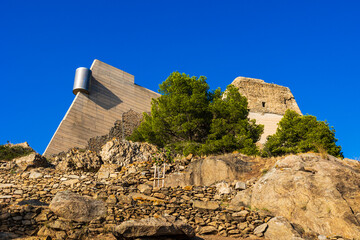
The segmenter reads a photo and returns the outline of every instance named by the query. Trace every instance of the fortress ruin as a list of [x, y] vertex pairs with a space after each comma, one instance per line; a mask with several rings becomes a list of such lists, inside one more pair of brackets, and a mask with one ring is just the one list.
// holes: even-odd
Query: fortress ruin
[[293, 110], [298, 113], [302, 114], [292, 93], [289, 88], [274, 84], [267, 83], [260, 79], [241, 77], [237, 77], [231, 84], [239, 88], [239, 92], [248, 99], [248, 107], [250, 111], [249, 116], [250, 119], [255, 119], [257, 124], [264, 124], [264, 132], [259, 142], [264, 145], [267, 136], [274, 134], [276, 131], [278, 122], [281, 120], [287, 109]]
[[[134, 76], [98, 60], [94, 60], [90, 70], [85, 68], [78, 68], [75, 77], [73, 93], [76, 95], [71, 105], [54, 134], [44, 153], [45, 156], [50, 156], [67, 150], [74, 147], [82, 148], [86, 147], [90, 139], [107, 134], [117, 120], [121, 120], [122, 134], [129, 135], [129, 129], [123, 129], [129, 126], [136, 126], [137, 123], [131, 123], [132, 119], [137, 118], [135, 113], [150, 112], [151, 108], [151, 99], [159, 97], [159, 94], [134, 83]], [[255, 119], [257, 123], [264, 125], [264, 134], [261, 136], [260, 143], [265, 143], [267, 136], [276, 133], [277, 124], [281, 119], [288, 108], [302, 114], [289, 88], [273, 84], [266, 83], [262, 80], [242, 77], [238, 77], [231, 83], [238, 88], [241, 94], [247, 97], [250, 111], [249, 116], [250, 119]]]

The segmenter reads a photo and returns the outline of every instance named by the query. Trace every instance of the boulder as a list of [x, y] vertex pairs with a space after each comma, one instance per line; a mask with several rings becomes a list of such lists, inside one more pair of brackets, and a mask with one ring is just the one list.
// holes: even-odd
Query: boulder
[[231, 205], [247, 204], [255, 208], [262, 209], [266, 209], [276, 216], [283, 216], [292, 223], [300, 225], [307, 232], [315, 232], [322, 235], [329, 236], [340, 235], [347, 238], [358, 238], [360, 235], [360, 223], [357, 217], [360, 212], [360, 172], [341, 160], [331, 156], [324, 158], [317, 154], [307, 153], [308, 154], [291, 155], [278, 160], [273, 168], [271, 169], [257, 181], [250, 191], [249, 189], [241, 192], [232, 200]]
[[44, 167], [48, 167], [51, 166], [47, 160], [46, 159], [46, 158], [37, 153], [33, 152], [28, 155], [14, 159], [13, 161], [15, 162], [18, 167], [24, 171], [26, 171], [32, 168]]
[[296, 232], [286, 218], [280, 216], [278, 217], [272, 218], [267, 224], [267, 228], [265, 233], [264, 235], [266, 239], [273, 240], [298, 240], [302, 239], [299, 234], [300, 233]]
[[199, 159], [194, 161], [189, 164], [186, 170], [182, 173], [176, 173], [166, 176], [165, 181], [165, 186], [174, 186], [172, 187], [181, 186], [193, 185], [196, 186], [209, 186], [216, 183], [221, 182], [227, 182], [229, 183], [242, 178], [245, 172], [250, 172], [252, 163], [243, 161], [246, 157], [242, 155], [226, 154], [219, 156], [211, 156], [204, 159]]
[[88, 222], [96, 218], [105, 217], [107, 213], [107, 209], [105, 203], [100, 200], [96, 200], [86, 196], [82, 196], [72, 192], [68, 191], [64, 191], [62, 192], [58, 192], [55, 196], [51, 202], [49, 207], [51, 211], [53, 211], [56, 215], [65, 219], [70, 220], [82, 222]]
[[264, 223], [258, 226], [254, 229], [254, 233], [255, 235], [260, 237], [264, 235], [263, 234], [267, 228], [268, 226], [268, 224], [266, 223]]
[[221, 182], [216, 184], [217, 192], [220, 194], [230, 194], [231, 192], [231, 188], [230, 188], [228, 183], [224, 182]]
[[167, 217], [152, 218], [148, 218], [140, 220], [132, 220], [126, 221], [115, 227], [113, 232], [116, 237], [120, 238], [131, 239], [135, 238], [144, 237], [151, 237], [170, 236], [185, 237], [192, 238], [195, 234], [194, 229], [189, 225], [180, 220], [176, 220], [174, 216], [165, 216]]

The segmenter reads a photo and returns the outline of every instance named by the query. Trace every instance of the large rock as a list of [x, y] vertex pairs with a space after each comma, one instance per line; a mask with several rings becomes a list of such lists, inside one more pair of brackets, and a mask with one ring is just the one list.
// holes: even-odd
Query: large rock
[[150, 237], [169, 236], [186, 237], [190, 238], [195, 235], [194, 230], [191, 226], [187, 224], [180, 220], [176, 220], [174, 216], [169, 216], [165, 217], [155, 218], [150, 218], [139, 220], [132, 220], [126, 221], [122, 223], [114, 228], [114, 235], [121, 238], [127, 238], [131, 239], [141, 237]]
[[37, 153], [33, 152], [28, 155], [14, 159], [14, 161], [18, 167], [25, 171], [30, 169], [32, 168], [45, 167], [49, 167], [50, 165], [46, 158]]
[[267, 223], [267, 227], [268, 226], [264, 235], [265, 235], [266, 239], [273, 240], [299, 240], [301, 239], [299, 233], [295, 231], [291, 225], [287, 220], [286, 218], [280, 216], [278, 217], [273, 218]]
[[241, 155], [225, 154], [227, 155], [215, 156], [211, 156], [204, 159], [201, 159], [191, 162], [183, 173], [176, 173], [166, 176], [165, 183], [166, 186], [185, 186], [189, 185], [202, 186], [209, 186], [216, 183], [221, 182], [227, 182], [229, 183], [235, 180], [240, 179], [244, 177], [244, 173], [252, 171], [251, 167], [254, 163], [247, 161], [242, 160], [248, 157]]
[[96, 200], [86, 196], [82, 196], [72, 192], [68, 191], [64, 191], [62, 192], [58, 192], [55, 196], [51, 202], [49, 207], [51, 211], [52, 211], [57, 215], [65, 219], [70, 220], [82, 222], [88, 222], [96, 218], [105, 217], [107, 213], [107, 209], [104, 202], [100, 200]]
[[237, 205], [245, 203], [259, 209], [266, 209], [278, 216], [283, 216], [291, 222], [302, 226], [306, 232], [315, 232], [320, 234], [329, 236], [340, 235], [344, 237], [359, 239], [360, 233], [360, 226], [359, 219], [356, 217], [360, 215], [360, 172], [337, 158], [330, 156], [325, 159], [316, 154], [302, 154], [297, 156], [291, 155], [277, 161], [274, 167], [258, 180], [251, 190], [248, 189], [242, 192], [232, 201], [232, 205]]

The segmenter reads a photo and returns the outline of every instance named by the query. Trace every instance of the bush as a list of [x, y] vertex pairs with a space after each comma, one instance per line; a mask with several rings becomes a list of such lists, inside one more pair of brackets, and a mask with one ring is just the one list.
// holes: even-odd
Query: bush
[[335, 131], [333, 127], [329, 127], [328, 123], [323, 121], [317, 121], [316, 117], [310, 115], [302, 116], [295, 112], [296, 111], [287, 110], [284, 116], [278, 124], [278, 128], [275, 134], [268, 137], [263, 150], [265, 155], [270, 156], [276, 156], [294, 153], [300, 153], [312, 151], [324, 154], [324, 152], [337, 157], [344, 157], [341, 151], [341, 147], [336, 145], [337, 140], [335, 137]]
[[230, 85], [224, 94], [220, 89], [211, 92], [207, 83], [205, 77], [190, 77], [187, 75], [174, 72], [161, 84], [159, 92], [163, 95], [158, 98], [152, 100], [151, 115], [144, 113], [144, 119], [140, 126], [133, 133], [129, 139], [135, 141], [145, 141], [156, 145], [160, 147], [168, 147], [177, 152], [186, 155], [190, 153], [199, 154], [205, 154], [223, 152], [230, 152], [236, 150], [249, 154], [254, 154], [258, 152], [255, 142], [258, 141], [263, 131], [263, 126], [256, 125], [254, 121], [249, 121], [248, 117], [247, 99], [241, 96], [237, 88]]
[[34, 151], [30, 148], [26, 148], [19, 146], [0, 145], [0, 160], [12, 160], [12, 159], [20, 157], [25, 156], [33, 152]]

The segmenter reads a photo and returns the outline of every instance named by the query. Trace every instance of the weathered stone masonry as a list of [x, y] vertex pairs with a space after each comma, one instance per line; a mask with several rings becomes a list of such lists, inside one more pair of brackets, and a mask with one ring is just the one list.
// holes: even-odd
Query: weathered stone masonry
[[260, 143], [265, 143], [266, 137], [275, 133], [277, 128], [277, 125], [285, 113], [287, 109], [293, 110], [300, 114], [302, 114], [296, 102], [294, 97], [289, 88], [264, 82], [263, 80], [243, 77], [238, 77], [231, 83], [235, 86], [239, 88], [239, 92], [248, 99], [248, 106], [250, 110], [249, 117], [251, 119], [255, 119], [258, 124], [264, 124], [264, 132], [260, 139]]

